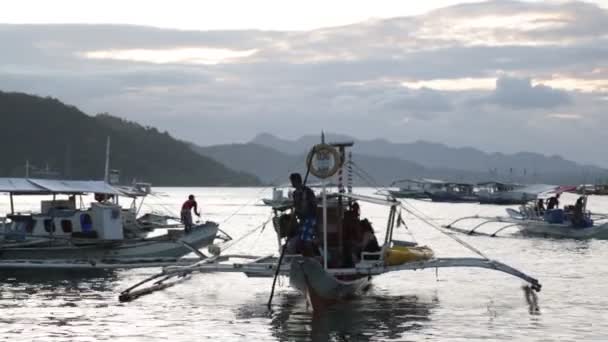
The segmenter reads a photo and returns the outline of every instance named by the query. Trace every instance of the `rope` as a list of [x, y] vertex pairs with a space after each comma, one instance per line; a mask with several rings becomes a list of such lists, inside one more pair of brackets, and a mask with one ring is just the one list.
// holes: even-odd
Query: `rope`
[[[458, 243], [472, 252], [478, 255], [487, 260], [490, 259], [482, 252], [463, 240], [453, 235], [446, 233], [443, 228], [435, 224], [430, 217], [410, 204], [413, 209], [408, 209], [404, 204], [405, 201], [400, 201], [399, 207], [411, 214], [425, 223], [438, 231], [442, 234], [452, 239]], [[368, 182], [370, 181], [375, 184], [372, 186], [378, 191], [383, 190], [373, 178], [373, 177], [360, 167], [351, 161], [351, 164], [357, 168], [364, 176], [368, 178]], [[356, 171], [354, 172], [365, 181], [367, 180], [363, 176]], [[414, 212], [417, 211], [418, 213]]]
[[267, 220], [260, 225], [250, 230], [238, 238], [234, 240], [227, 241], [224, 245], [219, 247], [223, 250], [224, 251], [225, 251], [252, 234], [258, 230], [262, 230], [263, 231], [268, 223], [272, 220], [272, 213]]
[[413, 215], [428, 225], [441, 233], [446, 236], [452, 239], [466, 248], [485, 259], [488, 260], [490, 259], [482, 252], [463, 240], [459, 238], [454, 235], [446, 233], [442, 228], [434, 223], [423, 217], [424, 213], [420, 212], [422, 214], [418, 214], [404, 206], [401, 201], [400, 207], [409, 213]]

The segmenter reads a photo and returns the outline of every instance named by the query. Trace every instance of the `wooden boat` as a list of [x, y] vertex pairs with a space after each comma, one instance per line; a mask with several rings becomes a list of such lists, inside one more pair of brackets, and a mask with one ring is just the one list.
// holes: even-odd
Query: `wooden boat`
[[[115, 265], [123, 261], [131, 268], [135, 259], [141, 261], [147, 259], [154, 260], [161, 259], [174, 262], [185, 255], [211, 244], [218, 236], [219, 226], [213, 222], [206, 222], [197, 225], [187, 232], [182, 229], [170, 229], [163, 235], [152, 237], [133, 236], [125, 231], [125, 222], [122, 215], [125, 211], [118, 203], [118, 197], [125, 194], [118, 189], [102, 181], [84, 181], [46, 180], [15, 178], [0, 178], [0, 192], [6, 192], [10, 195], [11, 213], [0, 219], [0, 268], [19, 268], [32, 267], [69, 268], [74, 264], [88, 264], [94, 268], [98, 268], [109, 260]], [[41, 210], [37, 213], [20, 213], [15, 211], [14, 197], [19, 195], [43, 195], [52, 196], [52, 200], [41, 200]], [[97, 200], [86, 208], [76, 208], [76, 197], [93, 192]], [[57, 197], [69, 195], [68, 200]]]
[[424, 179], [404, 179], [395, 181], [391, 183], [391, 187], [399, 186], [397, 190], [389, 189], [388, 192], [393, 198], [398, 198], [424, 199], [429, 198], [428, 193], [445, 186], [446, 182], [439, 180], [422, 178]]
[[[162, 272], [146, 279], [123, 291], [119, 297], [119, 301], [129, 301], [183, 281], [185, 276], [194, 273], [217, 272], [239, 272], [251, 277], [268, 277], [287, 276], [291, 285], [310, 299], [314, 310], [319, 310], [336, 303], [353, 297], [364, 291], [374, 276], [390, 272], [450, 267], [470, 267], [485, 268], [503, 272], [525, 280], [533, 289], [540, 291], [541, 285], [537, 280], [505, 264], [486, 258], [435, 258], [433, 251], [427, 247], [419, 246], [415, 243], [392, 239], [394, 229], [404, 223], [399, 212], [403, 208], [397, 200], [355, 194], [338, 185], [338, 192], [328, 194], [324, 188], [321, 194], [322, 200], [317, 209], [317, 239], [321, 242], [299, 250], [291, 251], [292, 239], [297, 239], [297, 233], [294, 229], [291, 208], [282, 213], [275, 209], [273, 222], [279, 243], [280, 256], [224, 255], [219, 254], [194, 265], [165, 267]], [[353, 143], [344, 143], [329, 145], [323, 143], [314, 147], [309, 156], [307, 164], [311, 173], [321, 179], [327, 178], [340, 167], [347, 162], [344, 150]], [[388, 218], [383, 242], [374, 244], [375, 236], [368, 220], [358, 217], [358, 202], [388, 207]], [[240, 262], [230, 261], [236, 259], [244, 260]], [[274, 282], [271, 297], [274, 291]]]
[[475, 186], [469, 183], [465, 183], [447, 182], [438, 189], [426, 191], [428, 197], [434, 202], [464, 203], [470, 203], [479, 202], [479, 199], [474, 190]]
[[[499, 233], [513, 227], [525, 235], [548, 237], [582, 239], [608, 239], [608, 214], [594, 214], [586, 210], [587, 197], [585, 196], [582, 220], [578, 222], [574, 219], [572, 206], [566, 210], [556, 209], [540, 212], [534, 201], [521, 206], [518, 211], [507, 207], [507, 216], [490, 217], [484, 216], [469, 216], [460, 218], [445, 226], [445, 228], [471, 235], [475, 234], [488, 235], [494, 238]], [[494, 226], [493, 233], [484, 233], [480, 228]], [[470, 222], [469, 226], [459, 227], [457, 224]]]

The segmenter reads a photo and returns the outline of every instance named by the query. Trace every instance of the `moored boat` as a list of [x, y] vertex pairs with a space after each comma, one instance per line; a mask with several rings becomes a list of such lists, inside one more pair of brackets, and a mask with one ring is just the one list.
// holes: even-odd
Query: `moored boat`
[[[165, 234], [153, 237], [133, 236], [127, 229], [123, 215], [125, 211], [118, 203], [118, 197], [125, 194], [120, 190], [102, 181], [84, 181], [46, 180], [15, 178], [0, 178], [0, 192], [5, 192], [9, 194], [12, 212], [1, 219], [0, 234], [0, 268], [23, 268], [35, 265], [38, 269], [47, 264], [51, 268], [70, 268], [70, 264], [80, 264], [84, 261], [94, 268], [98, 268], [109, 260], [116, 264], [123, 261], [132, 267], [135, 259], [142, 261], [137, 265], [144, 265], [143, 260], [161, 258], [174, 261], [213, 242], [218, 236], [219, 226], [213, 222], [198, 224], [186, 233], [183, 229], [168, 229]], [[14, 197], [23, 195], [40, 196], [52, 196], [52, 200], [42, 200], [40, 212], [19, 212], [15, 210]], [[95, 194], [95, 201], [88, 207], [78, 207], [75, 202], [78, 195], [82, 206], [84, 194]], [[68, 199], [58, 199], [62, 196], [68, 196]]]
[[[582, 207], [577, 216], [575, 206], [568, 206], [563, 209], [555, 209], [547, 210], [538, 207], [535, 201], [523, 205], [517, 210], [510, 208], [506, 208], [507, 216], [490, 217], [484, 216], [471, 216], [459, 218], [444, 227], [446, 228], [471, 235], [475, 234], [488, 235], [493, 237], [509, 228], [516, 228], [521, 234], [528, 235], [546, 237], [582, 239], [608, 239], [608, 214], [595, 214], [586, 210], [587, 196], [580, 197]], [[494, 232], [486, 233], [480, 228], [494, 226]], [[456, 225], [464, 222], [471, 222], [469, 227], [461, 227]]]
[[[346, 190], [338, 183], [338, 192], [330, 193], [323, 189], [321, 195], [321, 202], [316, 209], [316, 242], [301, 244], [293, 213], [288, 207], [282, 212], [273, 209], [276, 216], [273, 220], [279, 243], [280, 256], [230, 255], [217, 255], [194, 265], [165, 267], [161, 273], [152, 276], [123, 291], [119, 297], [119, 301], [129, 301], [180, 282], [186, 274], [212, 272], [222, 273], [239, 272], [251, 277], [275, 277], [281, 275], [289, 277], [290, 284], [310, 299], [314, 310], [320, 310], [335, 303], [348, 299], [364, 291], [372, 277], [390, 272], [450, 267], [467, 267], [484, 268], [504, 272], [524, 280], [535, 290], [540, 291], [541, 285], [537, 280], [507, 265], [488, 258], [469, 246], [473, 252], [480, 254], [481, 258], [436, 258], [431, 249], [412, 242], [400, 241], [393, 238], [394, 229], [404, 224], [399, 211], [408, 209], [395, 199], [359, 195]], [[343, 150], [353, 143], [327, 144], [323, 143], [312, 148], [307, 163], [310, 173], [325, 180], [349, 162]], [[370, 221], [360, 217], [358, 202], [388, 208], [388, 216], [383, 242], [377, 241]], [[274, 281], [268, 305], [270, 305], [274, 291]], [[233, 259], [246, 260], [241, 262], [229, 262]], [[300, 243], [292, 244], [294, 240]], [[291, 246], [296, 246], [294, 251]]]

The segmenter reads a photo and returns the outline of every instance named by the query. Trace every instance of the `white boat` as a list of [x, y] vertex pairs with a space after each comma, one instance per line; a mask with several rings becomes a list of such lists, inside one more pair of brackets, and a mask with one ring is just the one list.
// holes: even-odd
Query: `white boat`
[[390, 186], [393, 187], [398, 186], [398, 189], [389, 189], [388, 193], [395, 198], [403, 198], [422, 199], [429, 198], [428, 193], [439, 189], [447, 183], [441, 180], [423, 178], [421, 179], [405, 179], [393, 181]]
[[447, 182], [438, 187], [427, 191], [427, 196], [434, 202], [464, 203], [479, 202], [479, 200], [475, 192], [475, 185], [470, 183], [454, 182]]
[[[280, 256], [238, 256], [228, 255], [206, 259], [194, 265], [165, 267], [162, 272], [140, 282], [122, 292], [118, 300], [129, 301], [183, 281], [186, 274], [212, 272], [238, 272], [253, 277], [276, 277], [280, 275], [289, 277], [290, 284], [309, 298], [314, 310], [321, 310], [329, 305], [348, 299], [364, 291], [374, 276], [397, 271], [452, 267], [476, 267], [500, 271], [522, 279], [530, 284], [531, 288], [540, 291], [541, 285], [537, 280], [505, 264], [486, 258], [436, 258], [430, 248], [411, 243], [393, 239], [393, 230], [402, 223], [400, 212], [402, 207], [398, 200], [359, 195], [348, 192], [327, 193], [323, 188], [321, 204], [317, 207], [317, 236], [322, 242], [314, 248], [301, 249], [304, 254], [289, 252], [290, 243], [298, 233], [293, 230], [292, 212], [278, 213], [274, 210], [276, 216], [273, 221], [279, 244]], [[327, 170], [336, 170], [330, 164], [345, 160], [344, 147], [352, 144], [316, 145], [311, 153], [319, 161], [311, 163], [310, 171], [318, 177], [327, 177]], [[364, 202], [368, 205], [378, 205], [389, 209], [384, 241], [374, 244], [375, 239], [369, 221], [358, 217], [358, 202]], [[230, 261], [236, 259], [243, 260], [239, 262]], [[271, 298], [274, 291], [273, 283]]]
[[[274, 187], [272, 190], [272, 198], [266, 198], [262, 199], [263, 203], [268, 206], [275, 207], [284, 207], [292, 205], [293, 201], [291, 194], [291, 191], [287, 189], [287, 185], [282, 187]], [[287, 196], [283, 195], [285, 190], [287, 191]]]
[[482, 204], [513, 205], [522, 205], [530, 201], [536, 200], [541, 193], [555, 190], [555, 186], [541, 184], [525, 185], [490, 181], [490, 182], [477, 183], [477, 189], [476, 193], [479, 201]]
[[[99, 268], [110, 261], [114, 264], [125, 263], [125, 268], [133, 267], [134, 260], [139, 260], [138, 264], [144, 264], [143, 260], [156, 260], [160, 258], [174, 262], [185, 255], [211, 244], [218, 236], [219, 226], [213, 222], [207, 222], [197, 225], [186, 234], [183, 229], [170, 229], [163, 235], [145, 238], [127, 236], [123, 216], [124, 211], [118, 203], [118, 199], [124, 192], [102, 181], [45, 180], [20, 178], [0, 178], [0, 191], [10, 194], [11, 213], [0, 219], [0, 268], [25, 268], [31, 266], [57, 268], [60, 264], [64, 268], [71, 268], [71, 264], [89, 264], [93, 268]], [[41, 210], [35, 213], [15, 211], [14, 197], [24, 195], [37, 196], [44, 195], [53, 197], [49, 200], [41, 200]], [[76, 195], [83, 202], [81, 195], [95, 193], [96, 202], [85, 208], [77, 208], [76, 203]], [[69, 196], [68, 199], [58, 199], [62, 196]]]
[[[608, 239], [608, 214], [593, 214], [584, 208], [582, 218], [576, 223], [571, 206], [568, 210], [556, 209], [540, 212], [533, 201], [520, 207], [518, 211], [511, 208], [506, 208], [507, 216], [490, 217], [486, 216], [471, 216], [459, 218], [444, 227], [446, 228], [471, 235], [476, 234], [495, 236], [499, 233], [510, 228], [515, 228], [525, 235], [548, 237], [582, 239]], [[482, 229], [490, 226], [494, 227], [492, 232], [486, 233]], [[467, 224], [464, 228], [456, 225], [463, 222]], [[585, 198], [585, 207], [586, 209], [586, 195]]]

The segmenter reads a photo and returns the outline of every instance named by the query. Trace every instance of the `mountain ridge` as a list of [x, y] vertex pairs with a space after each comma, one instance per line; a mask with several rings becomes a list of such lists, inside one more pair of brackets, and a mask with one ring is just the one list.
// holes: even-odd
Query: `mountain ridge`
[[186, 143], [175, 139], [166, 132], [161, 133], [158, 129], [104, 114], [89, 116], [74, 106], [64, 104], [57, 99], [13, 92], [0, 92], [0, 115], [6, 128], [0, 138], [0, 147], [3, 157], [0, 161], [0, 176], [25, 177], [23, 165], [28, 161], [31, 165], [49, 165], [51, 169], [61, 170], [60, 177], [78, 179], [103, 179], [107, 136], [111, 138], [110, 168], [121, 170], [121, 177], [126, 180], [137, 179], [151, 182], [156, 186], [259, 185], [259, 180], [254, 176], [243, 172], [233, 171], [213, 159], [199, 155], [193, 152]]
[[[446, 168], [466, 171], [483, 172], [493, 170], [505, 172], [509, 170], [534, 173], [556, 172], [556, 171], [573, 173], [580, 172], [590, 172], [601, 173], [608, 172], [608, 170], [592, 165], [583, 165], [556, 155], [548, 156], [540, 153], [525, 151], [510, 154], [499, 152], [485, 152], [473, 147], [451, 147], [441, 143], [423, 141], [419, 140], [411, 143], [394, 143], [386, 139], [358, 140], [347, 135], [330, 133], [326, 135], [327, 141], [342, 140], [351, 140], [356, 142], [356, 148], [360, 153], [390, 158], [397, 158], [414, 162], [426, 167], [435, 168]], [[301, 153], [305, 149], [319, 141], [319, 136], [306, 135], [294, 140], [282, 139], [268, 133], [262, 133], [253, 138], [250, 142], [261, 145], [272, 146], [284, 153], [293, 154]]]

